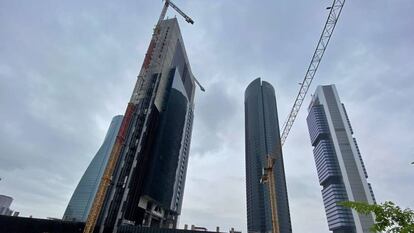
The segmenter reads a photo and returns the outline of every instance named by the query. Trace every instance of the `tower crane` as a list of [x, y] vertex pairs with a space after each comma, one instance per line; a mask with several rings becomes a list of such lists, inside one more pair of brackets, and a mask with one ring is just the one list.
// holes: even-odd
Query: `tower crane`
[[187, 22], [191, 24], [194, 24], [194, 21], [182, 11], [172, 2], [170, 0], [166, 0], [166, 3], [164, 4], [168, 4], [174, 9], [182, 16], [183, 16], [186, 21]]
[[281, 139], [281, 145], [283, 146], [287, 138], [303, 102], [315, 75], [331, 37], [343, 8], [345, 0], [334, 0], [332, 6], [325, 8], [330, 10], [328, 17], [321, 35], [317, 45], [308, 68], [306, 72], [300, 88], [297, 96], [289, 114], [282, 128], [283, 128]]
[[[110, 184], [112, 175], [115, 169], [116, 164], [123, 146], [125, 142], [126, 132], [125, 128], [129, 125], [132, 113], [129, 109], [130, 103], [127, 108], [125, 116], [120, 129], [117, 136], [116, 140], [110, 155], [96, 194], [91, 208], [87, 219], [85, 224], [84, 233], [93, 233], [94, 231], [97, 220], [102, 208], [107, 191]], [[144, 75], [147, 71], [147, 69], [145, 64], [152, 55], [153, 49], [158, 40], [158, 34], [157, 32], [160, 26], [161, 21], [164, 19], [169, 5], [180, 14], [189, 24], [194, 24], [194, 21], [181, 10], [172, 2], [169, 0], [165, 0], [164, 6], [161, 12], [160, 16], [153, 33], [150, 45], [147, 51], [146, 57], [144, 61], [143, 67], [141, 71]], [[205, 91], [198, 81], [195, 77], [193, 77], [194, 81], [195, 81], [202, 91]]]
[[[165, 17], [168, 7], [169, 6], [170, 6], [180, 14], [186, 21], [187, 22], [191, 24], [194, 24], [194, 21], [187, 15], [181, 10], [170, 0], [165, 0], [164, 6], [161, 12], [159, 20], [157, 24], [158, 25]], [[194, 80], [197, 85], [199, 86], [200, 90], [204, 92], [205, 90], [204, 88], [194, 76], [193, 78]]]
[[273, 169], [276, 159], [274, 156], [267, 156], [267, 165], [263, 170], [263, 174], [260, 180], [261, 183], [268, 183], [268, 186], [269, 194], [272, 218], [271, 220], [272, 228], [272, 233], [278, 233], [280, 232], [278, 218], [277, 205], [276, 192], [275, 194], [276, 186], [275, 181], [273, 173]]
[[[282, 134], [280, 140], [281, 146], [283, 146], [287, 138], [304, 100], [315, 75], [331, 37], [343, 8], [345, 0], [333, 0], [332, 6], [325, 8], [330, 11], [327, 20], [313, 55], [309, 66], [305, 74], [304, 80], [300, 84], [301, 86], [294, 103], [284, 124]], [[272, 233], [280, 233], [279, 227], [277, 209], [277, 201], [275, 188], [276, 186], [273, 169], [276, 161], [275, 155], [271, 153], [267, 158], [266, 165], [263, 170], [263, 174], [260, 182], [268, 184], [272, 218]]]

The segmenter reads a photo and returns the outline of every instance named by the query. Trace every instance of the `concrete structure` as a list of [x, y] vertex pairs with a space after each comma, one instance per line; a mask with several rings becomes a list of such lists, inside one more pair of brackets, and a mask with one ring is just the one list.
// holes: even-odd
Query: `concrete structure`
[[107, 164], [109, 156], [113, 146], [121, 124], [123, 118], [122, 114], [117, 116], [113, 117], [103, 143], [96, 154], [83, 175], [71, 198], [63, 216], [63, 220], [68, 221], [85, 222], [89, 213], [91, 207], [100, 182], [105, 168]]
[[347, 114], [344, 106], [340, 101], [337, 91], [334, 85], [327, 86], [318, 86], [308, 109], [309, 113], [307, 120], [315, 160], [320, 184], [323, 188], [322, 193], [329, 229], [335, 233], [370, 233], [369, 229], [374, 222], [373, 215], [363, 215], [359, 214], [354, 211], [337, 205], [337, 202], [348, 200], [353, 201], [366, 202], [372, 204], [376, 202], [372, 190], [371, 186], [367, 181], [368, 176], [355, 138], [353, 136], [353, 131]]
[[11, 205], [13, 201], [13, 198], [5, 195], [0, 195], [0, 215], [2, 215], [11, 216], [13, 212], [10, 208]]
[[112, 180], [112, 184], [108, 190], [98, 222], [99, 229], [104, 232], [115, 232], [123, 225], [136, 225], [175, 228], [181, 211], [187, 167], [193, 120], [193, 104], [195, 88], [194, 79], [185, 50], [178, 23], [176, 18], [162, 20], [155, 30], [140, 72], [120, 130], [118, 137], [124, 139]]
[[269, 197], [268, 186], [260, 183], [263, 168], [266, 166], [266, 156], [271, 153], [276, 159], [274, 167], [274, 174], [276, 187], [277, 210], [280, 233], [288, 233], [292, 232], [286, 184], [281, 145], [276, 102], [274, 89], [270, 83], [262, 81], [258, 78], [249, 84], [245, 92], [245, 130], [246, 162], [246, 182], [247, 204], [247, 221], [249, 233], [267, 233], [272, 231], [270, 201]]

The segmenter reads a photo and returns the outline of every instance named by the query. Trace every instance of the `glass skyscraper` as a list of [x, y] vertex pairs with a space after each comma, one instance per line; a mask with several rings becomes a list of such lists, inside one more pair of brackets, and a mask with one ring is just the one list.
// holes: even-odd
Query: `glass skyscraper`
[[0, 194], [0, 215], [4, 215], [11, 216], [13, 212], [14, 211], [10, 210], [10, 205], [12, 204], [13, 200], [13, 198], [9, 196], [3, 195]]
[[274, 89], [270, 83], [262, 81], [259, 77], [249, 84], [245, 92], [245, 128], [246, 170], [247, 215], [248, 233], [268, 233], [272, 231], [271, 216], [271, 211], [268, 186], [260, 183], [263, 168], [266, 166], [266, 156], [270, 154], [274, 155], [276, 159], [274, 167], [274, 175], [276, 186], [277, 212], [280, 233], [288, 233], [292, 232], [285, 176], [281, 146], [275, 93]]
[[365, 215], [359, 214], [353, 210], [339, 206], [338, 202], [349, 200], [373, 204], [375, 201], [371, 186], [367, 181], [368, 176], [357, 144], [356, 140], [353, 136], [353, 131], [346, 111], [344, 106], [341, 102], [336, 89], [334, 85], [318, 86], [312, 100], [308, 110], [307, 122], [311, 140], [319, 180], [320, 184], [323, 188], [322, 193], [329, 229], [335, 233], [370, 233], [369, 229], [374, 222], [373, 215]]
[[112, 182], [108, 188], [103, 206], [97, 224], [101, 232], [117, 232], [120, 225], [133, 225], [172, 228], [176, 228], [181, 212], [192, 131], [195, 85], [194, 77], [191, 71], [177, 19], [173, 18], [160, 21], [155, 30], [140, 72], [120, 130], [120, 138], [125, 139], [120, 150], [113, 176]]
[[108, 161], [109, 155], [111, 151], [113, 146], [121, 124], [123, 118], [122, 114], [117, 116], [113, 117], [103, 143], [96, 154], [82, 177], [71, 198], [64, 214], [63, 219], [67, 221], [72, 221], [85, 222], [87, 218], [104, 171]]

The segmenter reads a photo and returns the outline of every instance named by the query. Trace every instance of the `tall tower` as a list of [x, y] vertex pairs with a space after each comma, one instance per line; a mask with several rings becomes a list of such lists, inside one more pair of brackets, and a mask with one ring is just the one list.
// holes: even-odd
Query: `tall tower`
[[102, 178], [110, 154], [120, 127], [123, 118], [122, 114], [117, 116], [113, 117], [103, 143], [89, 165], [87, 169], [83, 175], [72, 196], [67, 207], [63, 216], [63, 220], [72, 221], [85, 222], [90, 210], [96, 193], [98, 189], [99, 183]]
[[247, 86], [245, 93], [245, 132], [246, 166], [246, 182], [247, 204], [247, 220], [249, 233], [267, 233], [272, 231], [270, 199], [267, 185], [261, 184], [260, 179], [262, 175], [262, 171], [266, 165], [266, 155], [273, 154], [276, 159], [274, 166], [274, 175], [276, 186], [277, 212], [280, 233], [288, 233], [292, 232], [285, 176], [281, 146], [276, 102], [274, 89], [270, 83], [263, 81], [258, 77]]
[[338, 202], [346, 200], [370, 203], [371, 204], [375, 203], [375, 199], [371, 186], [367, 181], [368, 176], [357, 144], [356, 140], [353, 136], [353, 131], [347, 114], [344, 106], [340, 101], [337, 91], [334, 85], [318, 86], [309, 107], [307, 121], [310, 136], [320, 184], [323, 188], [322, 193], [329, 229], [335, 233], [370, 233], [369, 229], [374, 222], [373, 215], [363, 215], [359, 214], [353, 210], [339, 206]]
[[10, 210], [10, 207], [13, 201], [13, 198], [5, 195], [1, 195], [0, 193], [0, 215], [2, 215], [11, 216], [13, 212], [14, 211]]
[[154, 35], [147, 52], [130, 101], [128, 105], [118, 138], [122, 141], [119, 148], [111, 153], [118, 153], [118, 158], [98, 221], [101, 232], [116, 232], [118, 227], [123, 224], [175, 228], [181, 211], [192, 129], [195, 86], [194, 79], [186, 53], [178, 23], [176, 18], [159, 21], [154, 31]]

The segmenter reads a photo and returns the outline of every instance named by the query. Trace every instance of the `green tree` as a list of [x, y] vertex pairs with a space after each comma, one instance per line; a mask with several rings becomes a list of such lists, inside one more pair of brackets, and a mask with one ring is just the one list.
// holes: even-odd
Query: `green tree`
[[414, 212], [408, 208], [403, 210], [392, 202], [388, 201], [382, 204], [370, 204], [359, 202], [353, 202], [348, 201], [339, 203], [342, 206], [351, 208], [361, 214], [368, 214], [373, 213], [375, 216], [375, 224], [371, 227], [371, 231], [374, 232], [401, 233], [414, 233]]

